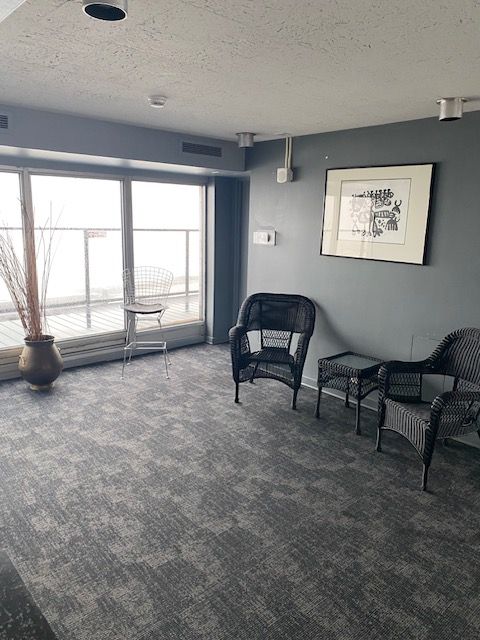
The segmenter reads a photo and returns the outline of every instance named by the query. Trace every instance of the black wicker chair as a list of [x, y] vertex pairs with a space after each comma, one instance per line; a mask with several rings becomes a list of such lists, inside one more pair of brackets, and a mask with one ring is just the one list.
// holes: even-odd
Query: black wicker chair
[[[229, 335], [232, 361], [233, 377], [236, 386], [235, 402], [239, 403], [239, 383], [247, 381], [253, 382], [254, 378], [271, 378], [281, 381], [293, 389], [292, 409], [296, 409], [296, 402], [309, 342], [314, 329], [315, 317], [315, 307], [311, 300], [301, 295], [295, 295], [268, 293], [257, 293], [248, 297], [243, 303], [239, 313], [237, 325], [230, 330]], [[258, 350], [251, 352], [248, 332], [258, 332], [260, 341]], [[293, 334], [298, 334], [298, 340], [295, 350], [291, 354]]]
[[[435, 351], [426, 360], [417, 362], [401, 362], [395, 361], [384, 364], [379, 371], [379, 418], [377, 436], [377, 451], [381, 451], [381, 437], [384, 430], [396, 431], [408, 439], [418, 452], [423, 461], [422, 490], [426, 489], [428, 473], [435, 445], [437, 439], [445, 441], [447, 437], [458, 436], [476, 430], [480, 434], [478, 421], [480, 414], [480, 329], [468, 328], [455, 331], [445, 337]], [[432, 403], [422, 402], [422, 378], [424, 374], [438, 374], [453, 377], [453, 390], [445, 392], [437, 396]]]

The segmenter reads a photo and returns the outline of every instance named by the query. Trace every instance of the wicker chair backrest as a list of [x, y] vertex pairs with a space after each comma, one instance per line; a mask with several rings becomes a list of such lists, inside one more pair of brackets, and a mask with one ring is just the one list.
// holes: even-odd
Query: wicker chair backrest
[[276, 344], [271, 346], [281, 346], [277, 341], [288, 343], [291, 339], [291, 334], [296, 333], [306, 334], [310, 337], [313, 332], [315, 317], [315, 308], [311, 300], [303, 296], [291, 294], [258, 293], [250, 296], [244, 301], [239, 313], [238, 323], [245, 326], [248, 331], [261, 331], [263, 341], [274, 340]]
[[475, 387], [480, 387], [480, 330], [473, 328], [468, 328], [455, 331], [447, 336], [432, 355], [432, 359], [439, 361], [439, 368], [442, 373], [456, 378], [459, 382], [460, 387], [465, 389]]

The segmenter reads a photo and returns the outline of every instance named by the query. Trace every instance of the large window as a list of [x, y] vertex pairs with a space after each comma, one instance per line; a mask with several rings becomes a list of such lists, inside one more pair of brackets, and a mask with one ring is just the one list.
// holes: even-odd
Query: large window
[[[23, 244], [22, 223], [20, 177], [19, 173], [0, 172], [0, 232], [9, 234], [17, 251], [17, 255], [23, 260]], [[0, 348], [15, 346], [22, 342], [24, 333], [6, 286], [0, 278]]]
[[[162, 323], [164, 327], [203, 321], [203, 248], [204, 186], [140, 181], [131, 181], [131, 197], [123, 179], [29, 172], [0, 171], [0, 228], [8, 230], [22, 256], [25, 207], [30, 198], [22, 198], [22, 182], [31, 199], [35, 226], [39, 277], [42, 271], [42, 243], [50, 227], [54, 227], [53, 240], [53, 259], [49, 282], [46, 314], [49, 332], [59, 340], [118, 333], [125, 331], [125, 315], [121, 307], [123, 300], [122, 272], [125, 267], [140, 266], [160, 266], [173, 272], [174, 279], [167, 310]], [[4, 284], [0, 281], [0, 349], [22, 345], [24, 333]], [[156, 320], [140, 324], [138, 328], [159, 329]]]
[[[41, 247], [42, 229], [54, 226], [53, 241], [53, 258], [47, 293], [47, 319], [49, 332], [58, 339], [122, 330], [124, 323], [123, 312], [120, 307], [123, 298], [122, 285], [121, 183], [116, 180], [109, 180], [56, 176], [33, 175], [31, 181], [37, 247]], [[42, 257], [40, 250], [37, 270], [41, 273]]]
[[165, 324], [174, 324], [202, 319], [201, 286], [201, 246], [203, 210], [203, 190], [200, 186], [134, 181], [132, 185], [132, 200], [134, 261], [136, 266], [156, 266], [165, 268], [171, 271], [174, 277], [168, 309], [164, 317]]

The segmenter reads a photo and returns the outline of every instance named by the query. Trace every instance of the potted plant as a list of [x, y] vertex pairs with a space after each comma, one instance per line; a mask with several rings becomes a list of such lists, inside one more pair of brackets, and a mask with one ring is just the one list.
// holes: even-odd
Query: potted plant
[[[46, 300], [48, 281], [51, 269], [53, 231], [51, 225], [48, 229], [49, 233], [47, 238], [47, 227], [41, 229], [37, 252], [35, 246], [35, 235], [33, 218], [24, 211], [25, 226], [23, 259], [18, 256], [12, 239], [8, 231], [0, 233], [0, 276], [4, 281], [25, 332], [25, 344], [19, 359], [19, 369], [22, 376], [30, 385], [32, 390], [49, 390], [63, 369], [63, 361], [52, 335], [47, 334], [46, 323]], [[43, 272], [40, 289], [37, 272], [37, 262], [41, 262]]]

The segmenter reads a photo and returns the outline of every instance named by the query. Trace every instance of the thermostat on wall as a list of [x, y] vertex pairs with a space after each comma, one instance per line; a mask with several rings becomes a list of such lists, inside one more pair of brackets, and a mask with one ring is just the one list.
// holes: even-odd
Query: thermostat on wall
[[276, 230], [262, 230], [253, 232], [253, 244], [268, 245], [272, 246], [276, 244]]

